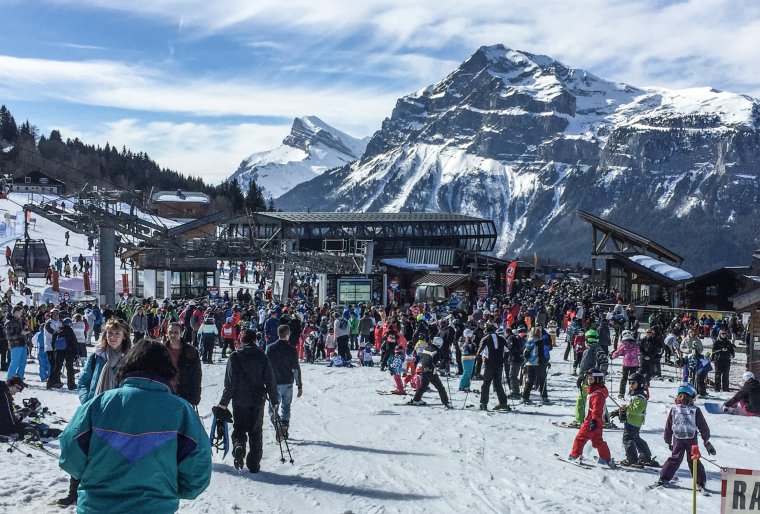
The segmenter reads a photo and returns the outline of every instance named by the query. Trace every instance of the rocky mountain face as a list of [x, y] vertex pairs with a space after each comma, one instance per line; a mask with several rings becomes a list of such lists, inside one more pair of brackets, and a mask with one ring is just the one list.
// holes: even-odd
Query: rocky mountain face
[[264, 152], [256, 153], [243, 160], [238, 168], [228, 180], [236, 178], [241, 184], [243, 191], [247, 191], [248, 183], [254, 179], [258, 185], [263, 188], [265, 197], [277, 198], [294, 186], [312, 179], [329, 169], [338, 167], [357, 160], [364, 152], [368, 139], [357, 139], [334, 128], [314, 116], [295, 118], [290, 132], [278, 148]]
[[495, 45], [481, 48], [443, 80], [397, 101], [392, 114], [372, 137], [360, 159], [296, 187], [278, 199], [279, 208], [326, 211], [395, 211], [406, 210], [455, 212], [494, 219], [500, 233], [496, 253], [508, 257], [533, 253], [565, 262], [588, 262], [591, 246], [591, 227], [577, 218], [578, 208], [599, 215], [660, 243], [685, 256], [684, 269], [696, 274], [724, 265], [746, 265], [753, 250], [760, 247], [760, 101], [742, 95], [701, 88], [681, 90], [646, 89], [610, 82], [552, 59]]

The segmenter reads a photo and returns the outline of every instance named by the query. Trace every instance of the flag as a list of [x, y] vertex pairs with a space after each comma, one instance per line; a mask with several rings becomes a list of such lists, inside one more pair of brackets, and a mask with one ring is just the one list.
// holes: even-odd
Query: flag
[[506, 270], [505, 277], [505, 289], [506, 295], [510, 295], [511, 293], [516, 271], [517, 261], [512, 261], [508, 266]]

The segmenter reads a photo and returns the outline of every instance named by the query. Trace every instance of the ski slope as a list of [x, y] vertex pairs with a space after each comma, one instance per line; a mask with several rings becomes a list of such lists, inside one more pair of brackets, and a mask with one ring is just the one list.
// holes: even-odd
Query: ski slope
[[[576, 390], [569, 363], [561, 361], [561, 348], [556, 348], [549, 379], [549, 395], [555, 404], [544, 406], [518, 406], [515, 413], [482, 412], [463, 408], [466, 394], [457, 391], [458, 378], [449, 379], [455, 411], [441, 409], [435, 391], [424, 394], [429, 407], [394, 406], [401, 397], [375, 394], [378, 389], [391, 390], [391, 376], [374, 368], [327, 368], [323, 363], [303, 364], [304, 397], [293, 401], [290, 444], [295, 464], [282, 463], [272, 427], [265, 423], [262, 471], [257, 474], [234, 470], [231, 455], [214, 454], [213, 475], [210, 487], [196, 501], [181, 501], [181, 513], [466, 513], [638, 513], [691, 512], [691, 491], [676, 489], [645, 490], [657, 477], [656, 473], [640, 471], [585, 469], [558, 461], [552, 454], [568, 455], [576, 431], [554, 427], [551, 422], [572, 419]], [[0, 451], [0, 512], [51, 512], [51, 501], [64, 495], [69, 481], [52, 457], [32, 451], [32, 458]], [[760, 419], [706, 414], [719, 464], [732, 467], [758, 468]], [[641, 433], [661, 463], [670, 454], [662, 436], [666, 415], [679, 383], [656, 380], [652, 386], [647, 419]], [[28, 389], [14, 398], [18, 404], [31, 395], [68, 420], [79, 404], [74, 391], [46, 391], [36, 375], [36, 365], [27, 367]], [[203, 392], [200, 413], [208, 430], [211, 410], [221, 396], [225, 365], [221, 364], [204, 365]], [[720, 494], [698, 498], [698, 513], [719, 512]], [[621, 431], [605, 434], [615, 460], [624, 458]], [[708, 490], [720, 491], [720, 471], [707, 463]], [[608, 386], [615, 401], [620, 377], [618, 361], [614, 363]], [[684, 463], [678, 475], [685, 487], [691, 483]], [[589, 459], [597, 453], [587, 444], [584, 455]], [[476, 405], [479, 401], [470, 393], [466, 403]], [[664, 368], [668, 376], [674, 376], [673, 368]], [[57, 454], [57, 441], [48, 445]], [[616, 408], [609, 398], [608, 408]]]

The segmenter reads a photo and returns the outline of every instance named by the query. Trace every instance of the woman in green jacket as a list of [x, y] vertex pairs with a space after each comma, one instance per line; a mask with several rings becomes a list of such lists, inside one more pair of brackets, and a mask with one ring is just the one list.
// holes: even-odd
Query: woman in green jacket
[[125, 359], [117, 381], [121, 386], [96, 396], [80, 407], [60, 437], [61, 454], [59, 465], [80, 482], [77, 505], [79, 513], [175, 513], [179, 507], [179, 499], [194, 499], [209, 486], [211, 472], [211, 453], [203, 425], [188, 402], [174, 395], [169, 384], [177, 373], [167, 347], [158, 341], [142, 340], [135, 345]]

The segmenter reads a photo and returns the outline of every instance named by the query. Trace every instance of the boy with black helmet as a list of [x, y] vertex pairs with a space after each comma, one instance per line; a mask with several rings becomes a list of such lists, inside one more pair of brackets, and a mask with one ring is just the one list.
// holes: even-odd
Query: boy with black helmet
[[[710, 455], [716, 455], [716, 450], [709, 441], [710, 431], [700, 408], [695, 406], [693, 402], [697, 394], [696, 390], [689, 384], [684, 384], [678, 388], [675, 403], [671, 408], [668, 414], [664, 434], [665, 441], [670, 447], [672, 454], [664, 464], [660, 473], [660, 478], [654, 486], [665, 486], [672, 480], [686, 454], [689, 460], [689, 470], [693, 475], [693, 466], [691, 462], [691, 447], [698, 444], [697, 437], [698, 432], [703, 440], [704, 447]], [[706, 475], [703, 464], [700, 459], [697, 470], [697, 485], [699, 490], [704, 490], [706, 479]]]
[[659, 468], [659, 464], [652, 460], [651, 453], [648, 444], [640, 437], [640, 430], [645, 420], [647, 404], [648, 403], [644, 388], [646, 384], [646, 379], [642, 374], [635, 372], [628, 377], [628, 391], [631, 398], [631, 403], [621, 405], [619, 409], [610, 413], [611, 417], [618, 416], [624, 424], [623, 443], [627, 457], [620, 464], [626, 466], [655, 466]]
[[603, 437], [605, 401], [609, 394], [604, 382], [604, 373], [596, 368], [591, 368], [585, 374], [589, 404], [589, 408], [585, 418], [575, 439], [568, 460], [575, 461], [581, 457], [586, 442], [591, 441], [592, 446], [599, 452], [598, 464], [615, 468], [615, 464], [611, 457], [609, 448]]

